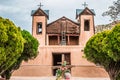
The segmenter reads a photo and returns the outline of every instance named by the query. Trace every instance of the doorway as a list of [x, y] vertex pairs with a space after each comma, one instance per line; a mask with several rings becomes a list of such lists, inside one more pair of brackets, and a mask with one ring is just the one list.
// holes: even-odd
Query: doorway
[[[53, 57], [53, 66], [60, 66], [62, 65], [58, 63], [61, 62], [62, 62], [62, 54], [55, 54], [54, 52]], [[56, 67], [54, 70], [53, 68], [53, 74], [55, 77], [56, 73], [56, 69], [57, 71]]]
[[[67, 65], [71, 65], [70, 53], [54, 53], [52, 54], [53, 58], [53, 67], [60, 67], [64, 60], [65, 61], [67, 62]], [[56, 72], [56, 70], [59, 68], [53, 68], [53, 76], [55, 76]]]
[[57, 63], [62, 62], [62, 55], [60, 54], [53, 54], [53, 66], [58, 66], [61, 65]]

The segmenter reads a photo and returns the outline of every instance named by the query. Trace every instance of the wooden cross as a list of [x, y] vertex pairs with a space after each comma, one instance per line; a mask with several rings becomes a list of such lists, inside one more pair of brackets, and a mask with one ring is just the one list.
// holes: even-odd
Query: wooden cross
[[40, 9], [43, 5], [41, 3], [37, 6], [39, 6]]
[[88, 5], [85, 1], [84, 4], [81, 5], [84, 6], [85, 9]]
[[[63, 62], [57, 62], [57, 64], [61, 64], [61, 65], [65, 62], [61, 61]], [[69, 64], [69, 62], [66, 62], [66, 64]]]

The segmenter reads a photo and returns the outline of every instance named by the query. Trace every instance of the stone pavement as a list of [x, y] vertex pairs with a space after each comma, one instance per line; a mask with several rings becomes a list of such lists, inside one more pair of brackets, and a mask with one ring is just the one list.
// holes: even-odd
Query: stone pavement
[[[55, 80], [55, 77], [11, 77], [11, 79], [9, 80]], [[76, 77], [72, 77], [71, 80], [111, 80], [108, 78], [86, 78]]]

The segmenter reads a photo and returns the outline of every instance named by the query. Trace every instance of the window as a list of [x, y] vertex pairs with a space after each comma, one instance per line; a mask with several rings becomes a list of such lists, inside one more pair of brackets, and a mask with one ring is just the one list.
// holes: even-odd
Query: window
[[84, 31], [89, 31], [90, 29], [90, 20], [84, 20]]
[[79, 36], [69, 36], [69, 45], [79, 45]]
[[49, 36], [49, 45], [58, 45], [58, 37], [56, 36]]
[[37, 34], [42, 33], [42, 23], [40, 22], [38, 23], [37, 24]]

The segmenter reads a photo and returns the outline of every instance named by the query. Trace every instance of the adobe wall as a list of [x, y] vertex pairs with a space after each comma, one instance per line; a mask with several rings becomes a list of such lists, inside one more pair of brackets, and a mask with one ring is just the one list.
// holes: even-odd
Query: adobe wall
[[[23, 76], [30, 77], [36, 77], [49, 76], [53, 76], [52, 71], [52, 66], [42, 66], [35, 65], [31, 66], [21, 66], [19, 70], [18, 70], [13, 73], [13, 76], [22, 76], [25, 77]], [[93, 78], [98, 77], [109, 77], [107, 73], [103, 68], [94, 66], [75, 66], [77, 67], [72, 67], [71, 70], [71, 75], [74, 77], [86, 77], [87, 79], [87, 77], [91, 78], [95, 77]]]
[[104, 77], [102, 78], [107, 77], [109, 77], [108, 73], [102, 68], [97, 66], [78, 66], [74, 67], [70, 70], [72, 70], [72, 76], [77, 77], [87, 77], [91, 78], [100, 77]]
[[54, 46], [56, 45], [52, 46], [39, 47], [39, 54], [36, 59], [32, 60], [29, 60], [28, 63], [24, 63], [23, 61], [23, 65], [47, 65], [52, 66], [52, 59], [53, 61], [52, 57], [52, 53], [70, 53], [72, 61], [71, 59], [71, 65], [94, 65], [94, 64], [89, 62], [84, 58], [83, 57], [83, 52], [80, 50], [84, 49], [82, 47], [78, 45], [79, 46], [67, 46], [67, 47], [63, 45], [64, 46], [56, 46], [58, 45]]
[[[33, 16], [32, 19], [33, 17], [32, 22], [32, 27], [33, 25], [32, 30], [32, 34], [36, 39], [37, 37], [37, 41], [38, 40], [40, 45], [38, 46], [45, 46], [46, 36], [46, 23], [47, 25], [46, 21], [46, 17], [44, 16]], [[42, 22], [42, 33], [38, 34], [36, 34], [37, 30], [36, 32], [37, 26], [38, 21], [39, 22]]]
[[[23, 63], [20, 68], [19, 70], [18, 68], [18, 70], [14, 72], [13, 76], [50, 76], [54, 75], [52, 73], [52, 63], [53, 65], [52, 58], [52, 52], [62, 52], [60, 53], [65, 52], [63, 53], [67, 52], [70, 52], [71, 56], [71, 65], [75, 66], [76, 67], [72, 67], [71, 72], [72, 76], [87, 77], [107, 77], [107, 73], [103, 70], [100, 68], [96, 68], [94, 64], [89, 62], [84, 58], [83, 57], [83, 52], [81, 52], [82, 47], [78, 46], [67, 46], [69, 47], [63, 46], [48, 46], [40, 48], [39, 47], [39, 52], [40, 52], [36, 59], [34, 60], [27, 61], [29, 62], [27, 63], [23, 62]], [[91, 74], [88, 73], [91, 72]], [[97, 75], [96, 73], [97, 71]]]
[[30, 77], [35, 77], [48, 76], [52, 76], [52, 71], [51, 66], [47, 66], [35, 65], [23, 65], [11, 75], [16, 76], [21, 76], [25, 77], [23, 76]]
[[[80, 44], [81, 46], [85, 46], [87, 41], [88, 41], [90, 37], [94, 35], [94, 16], [88, 15], [82, 15], [80, 16], [81, 26], [80, 39]], [[90, 30], [88, 31], [84, 31], [84, 20], [89, 20], [90, 22]]]

